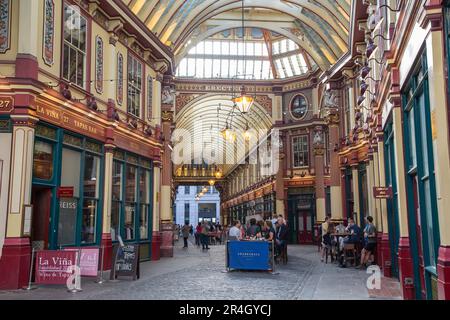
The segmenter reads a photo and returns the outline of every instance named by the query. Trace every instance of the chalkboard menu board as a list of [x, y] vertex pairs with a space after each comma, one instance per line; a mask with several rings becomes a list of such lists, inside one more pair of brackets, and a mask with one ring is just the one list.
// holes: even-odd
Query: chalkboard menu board
[[122, 247], [119, 243], [114, 245], [113, 249], [112, 264], [113, 267], [110, 274], [110, 279], [113, 280], [120, 276], [128, 276], [133, 278], [133, 280], [139, 279], [140, 274], [139, 267], [139, 244], [126, 244]]

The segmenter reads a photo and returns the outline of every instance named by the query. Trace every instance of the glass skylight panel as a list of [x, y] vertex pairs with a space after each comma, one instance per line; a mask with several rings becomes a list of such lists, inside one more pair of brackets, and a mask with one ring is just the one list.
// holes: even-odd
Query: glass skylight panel
[[272, 45], [272, 53], [275, 54], [279, 54], [280, 52], [280, 42], [273, 42]]
[[229, 60], [229, 77], [232, 78], [236, 76], [237, 63], [236, 60]]
[[213, 44], [213, 54], [216, 55], [220, 55], [221, 53], [221, 45], [220, 41], [214, 41]]
[[252, 78], [254, 74], [254, 61], [252, 60], [247, 60], [246, 64], [246, 68], [245, 73], [246, 75], [246, 79], [252, 79]]
[[230, 61], [226, 59], [222, 59], [224, 60], [221, 60], [221, 75], [220, 73], [221, 78], [228, 78], [229, 76], [229, 63]]
[[226, 41], [221, 41], [221, 45], [222, 55], [229, 55], [230, 53], [230, 42]]
[[187, 60], [186, 58], [181, 60], [177, 70], [178, 76], [186, 76], [187, 72]]
[[257, 56], [263, 56], [263, 44], [264, 46], [266, 45], [261, 42], [257, 42], [253, 45], [255, 45], [254, 55]]
[[278, 60], [275, 60], [275, 64], [278, 74], [280, 78], [285, 78], [285, 72], [283, 71], [283, 67], [280, 59], [276, 59]]
[[303, 72], [304, 73], [308, 72], [308, 69], [307, 64], [303, 55], [304, 54], [300, 54], [299, 57], [301, 68]]
[[196, 50], [197, 46], [195, 46], [191, 48], [188, 52], [189, 55], [193, 55], [196, 54]]
[[246, 45], [246, 55], [249, 56], [254, 56], [254, 43], [252, 42], [247, 42]]
[[196, 59], [196, 73], [195, 77], [199, 78], [203, 78], [204, 76], [204, 59], [200, 58], [198, 59]]
[[295, 56], [291, 56], [290, 58], [293, 68], [293, 72], [294, 70], [295, 75], [299, 75], [303, 73], [300, 67], [298, 57], [296, 54]]
[[261, 78], [262, 70], [262, 65], [263, 61], [261, 60], [255, 60], [254, 63], [254, 72], [256, 80]]
[[239, 56], [243, 56], [244, 54], [244, 43], [242, 42], [238, 42], [238, 54]]
[[212, 59], [205, 59], [204, 62], [204, 77], [207, 78], [211, 78], [212, 76]]
[[262, 56], [267, 57], [268, 55], [268, 50], [266, 44], [262, 44]]
[[211, 55], [209, 54], [213, 54], [213, 49], [212, 42], [210, 41], [206, 41], [204, 42], [205, 46], [205, 49], [204, 54]]
[[195, 59], [191, 58], [188, 58], [187, 64], [188, 69], [187, 74], [188, 77], [194, 77], [195, 75], [195, 65], [196, 67]]
[[263, 79], [267, 79], [269, 76], [271, 70], [271, 66], [269, 61], [263, 61], [262, 64], [262, 77]]
[[196, 47], [196, 54], [204, 54], [204, 46], [205, 46], [204, 42], [200, 42]]
[[284, 57], [282, 60], [283, 66], [284, 64], [285, 72], [286, 76], [288, 77], [292, 77], [294, 75], [292, 69], [290, 62], [288, 57]]
[[214, 59], [212, 63], [213, 63], [213, 78], [216, 78], [220, 76], [221, 61], [217, 59]]
[[238, 60], [237, 75], [240, 75], [242, 77], [244, 74], [244, 61], [242, 60]]
[[230, 42], [230, 55], [236, 56], [238, 54], [237, 43], [238, 42]]

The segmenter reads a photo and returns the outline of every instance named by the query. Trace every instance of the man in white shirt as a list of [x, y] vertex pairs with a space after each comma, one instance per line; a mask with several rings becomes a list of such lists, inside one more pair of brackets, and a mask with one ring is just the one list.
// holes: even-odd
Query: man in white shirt
[[235, 220], [233, 223], [233, 227], [229, 230], [229, 240], [240, 240], [241, 238], [241, 228], [240, 230], [241, 225], [239, 220]]

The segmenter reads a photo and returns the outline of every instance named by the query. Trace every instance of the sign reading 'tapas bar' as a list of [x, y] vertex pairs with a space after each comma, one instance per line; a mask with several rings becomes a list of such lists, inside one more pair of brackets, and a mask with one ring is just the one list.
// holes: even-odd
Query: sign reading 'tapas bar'
[[373, 190], [374, 197], [377, 199], [388, 199], [392, 198], [393, 194], [392, 191], [392, 187], [374, 187]]

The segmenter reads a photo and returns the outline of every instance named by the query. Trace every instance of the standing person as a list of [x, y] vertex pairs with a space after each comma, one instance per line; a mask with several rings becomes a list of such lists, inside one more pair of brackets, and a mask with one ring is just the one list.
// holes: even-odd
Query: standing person
[[364, 238], [365, 244], [363, 250], [362, 248], [361, 257], [361, 263], [360, 268], [364, 268], [369, 259], [371, 255], [373, 255], [376, 248], [377, 241], [376, 234], [376, 228], [373, 224], [373, 217], [369, 216], [367, 216], [365, 220], [366, 220], [366, 225], [364, 229]]
[[208, 234], [210, 230], [209, 225], [206, 221], [203, 221], [202, 226], [201, 233], [201, 237], [202, 249], [205, 250], [209, 250], [209, 243]]
[[200, 242], [202, 226], [201, 222], [199, 222], [196, 228], [195, 237], [195, 243], [198, 247], [200, 246]]
[[233, 223], [233, 227], [229, 230], [229, 240], [240, 240], [241, 238], [241, 224], [239, 220], [235, 220]]
[[322, 240], [322, 246], [321, 259], [322, 263], [324, 260], [325, 252], [326, 248], [331, 246], [331, 239], [329, 227], [329, 223], [330, 217], [328, 216], [326, 216], [324, 221], [321, 226], [322, 237], [321, 242]]
[[191, 227], [190, 227], [188, 222], [185, 222], [185, 224], [181, 229], [184, 242], [184, 244], [183, 248], [187, 248], [188, 246], [188, 240], [190, 232]]

